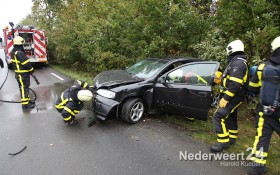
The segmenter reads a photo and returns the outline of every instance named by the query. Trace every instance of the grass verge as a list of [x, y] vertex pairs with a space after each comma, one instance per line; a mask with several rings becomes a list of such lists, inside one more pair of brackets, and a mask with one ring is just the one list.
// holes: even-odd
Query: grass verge
[[[192, 121], [184, 117], [168, 115], [161, 116], [160, 118], [168, 122], [177, 124], [183, 127], [187, 130], [187, 134], [191, 136], [195, 139], [203, 142], [210, 145], [216, 143], [216, 136], [213, 125], [212, 118], [215, 109], [210, 109], [210, 117], [207, 121], [203, 121], [197, 120]], [[249, 147], [253, 147], [254, 140], [255, 138], [256, 128], [254, 128], [255, 117], [251, 113], [248, 109], [246, 104], [242, 104], [238, 112], [238, 126], [239, 128], [238, 139], [235, 145], [231, 146], [229, 149], [225, 150], [230, 153], [240, 153], [244, 152], [245, 158], [249, 155], [251, 150], [246, 151]], [[280, 139], [278, 135], [274, 132], [271, 140], [268, 157], [267, 161], [267, 165], [269, 172], [268, 174], [275, 175], [280, 175], [280, 170], [279, 163], [278, 163], [280, 155], [280, 149], [279, 145], [280, 143]]]
[[52, 68], [68, 76], [73, 78], [74, 79], [78, 80], [82, 80], [90, 84], [94, 83], [93, 82], [93, 78], [95, 75], [82, 71], [82, 69], [80, 70], [75, 70], [71, 68], [66, 68], [59, 65], [48, 65]]
[[[203, 121], [197, 120], [191, 121], [184, 117], [168, 115], [165, 115], [158, 117], [162, 120], [172, 123], [177, 124], [183, 127], [187, 130], [187, 134], [191, 136], [195, 139], [210, 145], [216, 143], [216, 136], [213, 125], [212, 121], [212, 117], [215, 109], [210, 109], [210, 117], [207, 121]], [[245, 103], [240, 106], [238, 113], [238, 126], [239, 128], [238, 139], [235, 145], [232, 146], [226, 151], [232, 153], [239, 153], [243, 152], [246, 156], [250, 154], [250, 151], [246, 151], [248, 147], [252, 147], [254, 142], [256, 130], [254, 126], [255, 117], [252, 115], [251, 110], [248, 110], [248, 106]], [[280, 140], [279, 136], [274, 133], [271, 140], [267, 162], [267, 166], [269, 170], [269, 174], [276, 175], [280, 174], [280, 167], [278, 161], [280, 157], [280, 150], [279, 143], [280, 145]], [[93, 82], [93, 75], [82, 71], [72, 70], [68, 68], [67, 69], [57, 65], [51, 65], [52, 68], [58, 71], [75, 79], [83, 80], [89, 83]]]

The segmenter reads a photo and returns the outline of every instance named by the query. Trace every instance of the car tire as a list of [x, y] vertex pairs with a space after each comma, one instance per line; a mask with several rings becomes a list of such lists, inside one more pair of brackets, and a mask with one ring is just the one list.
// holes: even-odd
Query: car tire
[[139, 98], [133, 98], [126, 100], [122, 108], [122, 112], [121, 113], [122, 119], [126, 122], [130, 124], [135, 124], [139, 122], [143, 117], [145, 112], [145, 106], [143, 100], [142, 100]]

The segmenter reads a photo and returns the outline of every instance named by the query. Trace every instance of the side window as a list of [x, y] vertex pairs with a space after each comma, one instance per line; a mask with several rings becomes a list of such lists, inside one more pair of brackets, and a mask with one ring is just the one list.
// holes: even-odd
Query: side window
[[181, 62], [177, 62], [172, 64], [164, 70], [161, 74], [162, 75], [168, 72], [177, 67], [181, 66], [183, 63]]
[[198, 64], [193, 64], [184, 66], [171, 72], [167, 75], [166, 80], [169, 83], [182, 83], [198, 85], [209, 85], [211, 80], [212, 75], [213, 75], [217, 65], [212, 63], [196, 63]]
[[176, 69], [175, 71], [170, 72], [167, 76], [166, 81], [169, 83], [182, 83], [183, 70], [179, 68], [180, 69]]

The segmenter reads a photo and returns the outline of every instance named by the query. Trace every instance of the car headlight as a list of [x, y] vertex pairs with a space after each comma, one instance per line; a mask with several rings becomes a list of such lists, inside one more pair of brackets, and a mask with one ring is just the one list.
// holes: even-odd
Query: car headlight
[[97, 94], [101, 95], [102, 96], [107, 98], [114, 99], [116, 94], [116, 93], [109, 90], [102, 89], [98, 89], [100, 90], [97, 90]]

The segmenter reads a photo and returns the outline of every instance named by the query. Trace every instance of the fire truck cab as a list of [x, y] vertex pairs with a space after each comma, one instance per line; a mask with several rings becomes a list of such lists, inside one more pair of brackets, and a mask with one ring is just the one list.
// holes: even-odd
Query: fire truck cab
[[11, 29], [10, 30], [7, 26], [3, 31], [3, 41], [2, 46], [4, 47], [5, 57], [6, 63], [8, 64], [8, 68], [12, 69], [11, 58], [11, 52], [13, 48], [13, 38], [17, 36], [20, 36], [25, 39], [24, 48], [26, 54], [29, 58], [31, 63], [34, 64], [46, 64], [47, 62], [47, 54], [46, 50], [47, 38], [45, 34], [45, 31], [36, 29], [32, 26], [24, 26], [18, 25], [17, 27], [13, 28], [13, 25]]

